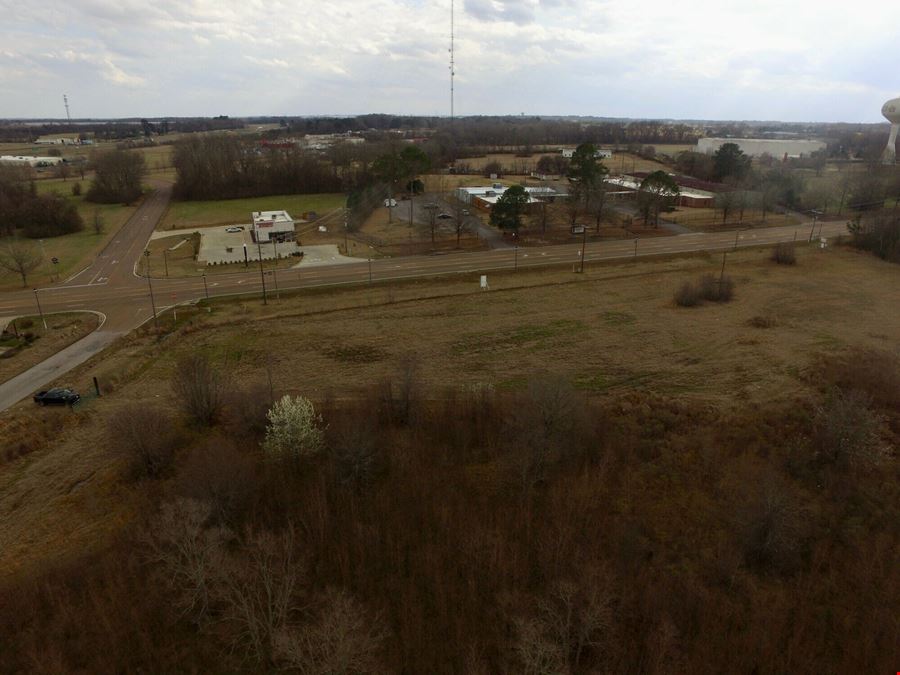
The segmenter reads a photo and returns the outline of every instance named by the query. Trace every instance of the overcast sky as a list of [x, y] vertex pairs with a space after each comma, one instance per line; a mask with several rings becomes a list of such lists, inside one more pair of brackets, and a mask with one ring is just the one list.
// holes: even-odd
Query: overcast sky
[[[572, 114], [620, 117], [879, 122], [882, 102], [900, 94], [900, 3], [895, 0], [716, 0], [712, 2], [655, 0], [456, 0], [456, 114]], [[61, 95], [68, 93], [73, 117], [259, 115], [332, 115], [374, 112], [448, 115], [450, 0], [266, 0], [0, 0], [0, 117], [65, 117]]]

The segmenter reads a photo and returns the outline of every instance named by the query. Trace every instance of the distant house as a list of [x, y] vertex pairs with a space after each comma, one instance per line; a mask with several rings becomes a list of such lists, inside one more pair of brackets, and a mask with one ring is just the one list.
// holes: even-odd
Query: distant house
[[261, 211], [252, 213], [252, 234], [255, 242], [265, 243], [271, 241], [280, 242], [293, 241], [295, 236], [295, 222], [288, 213], [283, 211]]

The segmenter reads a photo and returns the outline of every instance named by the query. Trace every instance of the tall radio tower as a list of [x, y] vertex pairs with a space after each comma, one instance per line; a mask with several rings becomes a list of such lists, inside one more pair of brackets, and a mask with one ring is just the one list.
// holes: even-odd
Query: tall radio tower
[[70, 113], [69, 106], [66, 93], [63, 95], [64, 103], [67, 115], [67, 119], [70, 123], [71, 122], [71, 118]]
[[455, 67], [455, 54], [454, 50], [455, 46], [454, 42], [455, 36], [455, 26], [454, 22], [455, 18], [454, 12], [455, 6], [455, 0], [451, 0], [451, 23], [450, 46], [449, 52], [450, 56], [450, 120], [452, 125], [454, 118], [454, 89]]

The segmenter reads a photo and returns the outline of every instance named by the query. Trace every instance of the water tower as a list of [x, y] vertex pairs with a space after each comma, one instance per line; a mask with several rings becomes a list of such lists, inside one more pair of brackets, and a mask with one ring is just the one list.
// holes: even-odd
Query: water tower
[[900, 126], [900, 98], [896, 98], [888, 101], [882, 106], [882, 114], [891, 124], [891, 130], [887, 146], [883, 154], [883, 162], [886, 164], [894, 164], [896, 157], [896, 143]]

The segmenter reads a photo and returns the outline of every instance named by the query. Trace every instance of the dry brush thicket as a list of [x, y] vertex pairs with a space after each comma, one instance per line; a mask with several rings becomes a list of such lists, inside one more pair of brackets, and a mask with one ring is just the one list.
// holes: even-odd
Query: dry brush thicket
[[[2, 591], [0, 671], [9, 672], [246, 672], [353, 673], [386, 672], [442, 673], [887, 672], [896, 666], [900, 570], [896, 565], [898, 506], [896, 444], [900, 428], [900, 370], [894, 355], [861, 350], [827, 358], [817, 367], [808, 398], [730, 411], [648, 394], [628, 393], [604, 402], [586, 397], [564, 380], [550, 376], [535, 378], [517, 392], [484, 388], [433, 390], [419, 381], [413, 359], [360, 397], [328, 397], [303, 413], [303, 424], [317, 428], [315, 452], [298, 452], [290, 467], [266, 459], [264, 418], [235, 435], [232, 422], [247, 393], [231, 396], [201, 433], [188, 395], [170, 421], [181, 434], [172, 452], [136, 447], [132, 455], [149, 479], [126, 486], [143, 492], [144, 510], [108, 549], [55, 569], [39, 570]], [[139, 447], [158, 413], [125, 410], [112, 420], [110, 428]]]

